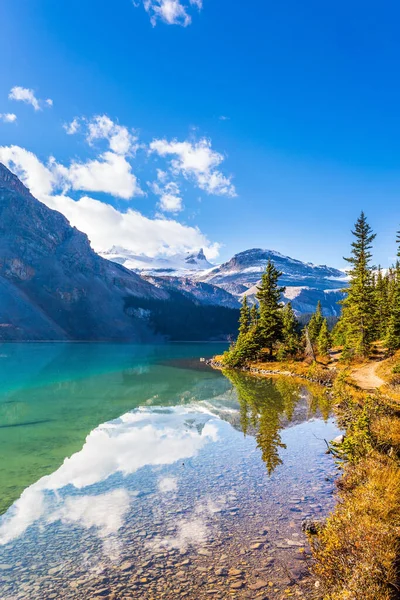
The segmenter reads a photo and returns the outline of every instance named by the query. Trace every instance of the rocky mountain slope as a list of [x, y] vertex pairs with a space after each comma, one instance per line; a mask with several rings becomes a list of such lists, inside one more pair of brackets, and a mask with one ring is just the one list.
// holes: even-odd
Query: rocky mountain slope
[[235, 309], [239, 309], [241, 305], [241, 300], [220, 287], [197, 280], [189, 276], [184, 277], [170, 276], [157, 277], [149, 275], [144, 275], [144, 278], [153, 284], [165, 290], [181, 292], [180, 293], [197, 304], [221, 306]]
[[87, 236], [71, 226], [65, 217], [36, 200], [16, 176], [0, 164], [0, 339], [11, 340], [71, 339], [76, 340], [148, 340], [153, 336], [147, 324], [125, 312], [125, 298], [131, 295], [139, 297], [164, 299], [168, 298], [168, 294], [125, 268], [100, 257], [91, 248]]
[[[71, 226], [65, 217], [35, 199], [17, 177], [0, 163], [0, 340], [52, 340], [123, 341], [146, 342], [168, 338], [176, 340], [191, 339], [223, 339], [236, 334], [239, 302], [227, 292], [211, 284], [186, 282], [184, 278], [173, 282], [147, 279], [120, 264], [105, 259], [93, 251], [86, 235]], [[190, 266], [191, 271], [209, 264], [200, 251], [194, 255], [187, 255], [180, 260], [179, 267]]]

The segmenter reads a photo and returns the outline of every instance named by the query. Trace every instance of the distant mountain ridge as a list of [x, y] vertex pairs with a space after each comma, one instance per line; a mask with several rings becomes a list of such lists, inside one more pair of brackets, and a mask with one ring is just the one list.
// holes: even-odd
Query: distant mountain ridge
[[197, 252], [160, 257], [155, 258], [144, 255], [136, 254], [122, 247], [113, 246], [110, 250], [100, 253], [102, 257], [122, 265], [131, 270], [149, 275], [161, 276], [165, 275], [182, 276], [199, 271], [203, 271], [215, 267], [206, 258], [202, 248]]
[[337, 269], [323, 265], [315, 265], [311, 263], [306, 263], [281, 254], [275, 251], [255, 248], [241, 252], [235, 255], [228, 261], [216, 267], [199, 278], [202, 280], [223, 287], [232, 293], [241, 294], [260, 280], [268, 260], [272, 261], [278, 270], [282, 272], [280, 283], [285, 286], [308, 286], [318, 289], [331, 289], [339, 287], [338, 280], [342, 283], [345, 279], [345, 274]]
[[[186, 295], [191, 294], [200, 302], [234, 307], [239, 305], [245, 293], [251, 302], [255, 300], [257, 288], [268, 260], [272, 260], [277, 268], [282, 272], [280, 283], [287, 288], [282, 300], [286, 302], [291, 301], [297, 314], [307, 314], [314, 311], [319, 300], [322, 305], [324, 314], [328, 316], [336, 316], [340, 314], [340, 307], [338, 303], [343, 297], [342, 289], [347, 285], [347, 279], [345, 273], [333, 267], [302, 262], [272, 250], [255, 248], [238, 253], [225, 263], [215, 266], [208, 262], [202, 250], [191, 255], [170, 257], [171, 259], [136, 256], [133, 262], [129, 251], [115, 248], [102, 255], [119, 262], [141, 274], [151, 282], [158, 286], [179, 291]], [[219, 288], [221, 293], [216, 292], [215, 288]]]
[[338, 303], [343, 297], [342, 289], [347, 286], [347, 278], [345, 273], [335, 268], [324, 265], [316, 265], [297, 260], [275, 251], [256, 248], [237, 253], [232, 259], [199, 276], [199, 280], [218, 286], [240, 298], [245, 295], [253, 302], [257, 291], [256, 287], [261, 278], [268, 260], [272, 261], [278, 270], [282, 272], [280, 284], [286, 288], [283, 298], [284, 302], [291, 302], [296, 312], [300, 314], [309, 313], [314, 311], [318, 301], [322, 304], [323, 311], [326, 316], [339, 316], [341, 307]]

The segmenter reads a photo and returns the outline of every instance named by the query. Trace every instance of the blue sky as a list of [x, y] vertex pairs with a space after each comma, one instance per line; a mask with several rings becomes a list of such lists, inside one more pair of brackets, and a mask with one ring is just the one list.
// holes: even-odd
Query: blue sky
[[400, 56], [398, 29], [400, 10], [396, 2], [375, 3], [338, 1], [329, 5], [315, 1], [280, 3], [258, 0], [250, 4], [229, 0], [136, 0], [97, 1], [5, 0], [0, 4], [0, 52], [2, 57], [0, 87], [0, 158], [22, 177], [41, 200], [65, 213], [72, 223], [87, 232], [96, 250], [119, 244], [143, 253], [174, 252], [204, 245], [214, 260], [228, 259], [233, 253], [252, 247], [271, 248], [302, 260], [342, 267], [342, 256], [348, 253], [351, 227], [362, 208], [376, 232], [375, 261], [387, 267], [395, 255], [395, 232], [400, 226], [400, 85], [397, 73]]

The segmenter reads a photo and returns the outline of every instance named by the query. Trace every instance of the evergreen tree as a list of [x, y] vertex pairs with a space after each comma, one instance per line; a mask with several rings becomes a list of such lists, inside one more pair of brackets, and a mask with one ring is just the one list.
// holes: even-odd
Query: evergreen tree
[[282, 344], [279, 349], [278, 354], [278, 359], [281, 360], [289, 356], [295, 356], [299, 349], [298, 321], [297, 320], [294, 311], [290, 302], [282, 309]]
[[251, 327], [253, 328], [257, 326], [259, 315], [258, 309], [256, 304], [253, 304], [253, 305], [250, 312], [250, 317]]
[[270, 259], [262, 276], [261, 284], [258, 288], [256, 296], [260, 304], [258, 326], [257, 326], [260, 342], [263, 348], [268, 348], [270, 357], [272, 357], [275, 344], [282, 339], [282, 322], [280, 301], [280, 297], [286, 288], [278, 286], [278, 281], [282, 273], [277, 270]]
[[309, 334], [311, 342], [314, 344], [316, 343], [324, 320], [322, 313], [322, 308], [321, 303], [322, 302], [318, 301], [315, 313], [312, 316], [309, 322], [308, 327]]
[[[400, 260], [397, 260], [395, 269], [393, 269], [392, 286], [390, 301], [390, 312], [385, 343], [389, 354], [393, 354], [396, 350], [400, 349]], [[398, 245], [398, 249], [397, 256], [400, 256], [400, 232], [397, 233], [396, 241]]]
[[372, 278], [371, 253], [372, 243], [376, 236], [369, 225], [363, 211], [355, 225], [353, 233], [355, 239], [352, 243], [351, 257], [345, 259], [351, 266], [348, 272], [350, 278], [349, 287], [344, 290], [346, 297], [342, 302], [343, 308], [342, 318], [345, 335], [345, 344], [344, 351], [347, 356], [353, 354], [365, 357], [369, 355], [374, 336], [375, 322], [375, 306], [374, 289], [372, 285]]
[[317, 342], [317, 346], [318, 352], [320, 356], [324, 357], [328, 356], [329, 350], [331, 346], [331, 338], [329, 330], [328, 325], [327, 319], [323, 319], [323, 321], [318, 337]]
[[387, 275], [383, 275], [380, 267], [379, 267], [374, 286], [375, 294], [376, 320], [376, 339], [384, 339], [386, 335], [390, 310], [389, 297], [389, 279]]
[[249, 308], [246, 295], [243, 298], [242, 307], [241, 307], [239, 323], [239, 337], [244, 335], [248, 332], [250, 328], [251, 322], [250, 308]]

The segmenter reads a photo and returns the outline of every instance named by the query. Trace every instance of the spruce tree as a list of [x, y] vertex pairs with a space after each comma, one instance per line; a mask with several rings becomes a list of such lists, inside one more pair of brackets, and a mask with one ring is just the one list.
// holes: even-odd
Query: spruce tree
[[258, 309], [256, 304], [253, 304], [253, 305], [250, 312], [250, 316], [251, 328], [253, 328], [257, 326], [259, 315]]
[[329, 330], [328, 325], [327, 319], [323, 319], [322, 326], [321, 326], [317, 341], [317, 349], [320, 356], [324, 357], [328, 356], [331, 345], [331, 338]]
[[308, 327], [309, 334], [311, 342], [314, 344], [316, 343], [324, 320], [322, 313], [322, 308], [321, 303], [322, 302], [318, 301], [315, 313], [312, 316], [309, 322]]
[[376, 320], [376, 339], [384, 339], [386, 335], [390, 310], [389, 299], [389, 279], [387, 275], [383, 275], [381, 268], [379, 266], [377, 275], [376, 275], [374, 288], [375, 294]]
[[250, 328], [251, 322], [250, 308], [249, 308], [246, 295], [243, 298], [242, 306], [240, 311], [239, 328], [239, 337], [244, 335], [248, 332]]
[[278, 286], [278, 281], [282, 273], [276, 269], [272, 261], [270, 259], [262, 276], [261, 284], [258, 288], [256, 297], [259, 301], [260, 306], [259, 311], [259, 318], [257, 328], [260, 342], [262, 347], [269, 349], [269, 356], [272, 357], [274, 348], [277, 342], [282, 339], [282, 322], [280, 301], [280, 297], [286, 288]]
[[279, 349], [278, 354], [279, 361], [289, 356], [293, 357], [297, 354], [299, 347], [298, 322], [290, 302], [282, 309], [282, 344]]
[[[388, 353], [393, 354], [396, 350], [400, 349], [400, 260], [397, 260], [395, 269], [393, 270], [392, 281], [392, 291], [390, 301], [390, 313], [388, 323], [386, 339], [385, 341]], [[398, 249], [397, 256], [400, 256], [400, 232], [397, 233], [396, 241], [398, 245]]]
[[371, 249], [372, 243], [376, 236], [369, 225], [363, 212], [362, 212], [352, 232], [355, 238], [351, 245], [351, 257], [344, 259], [350, 264], [349, 275], [350, 279], [348, 288], [344, 289], [346, 296], [342, 302], [343, 310], [341, 319], [343, 323], [345, 335], [345, 356], [354, 355], [365, 357], [369, 355], [374, 337], [375, 321], [375, 306], [374, 289], [372, 283]]

